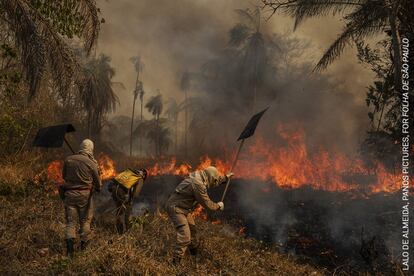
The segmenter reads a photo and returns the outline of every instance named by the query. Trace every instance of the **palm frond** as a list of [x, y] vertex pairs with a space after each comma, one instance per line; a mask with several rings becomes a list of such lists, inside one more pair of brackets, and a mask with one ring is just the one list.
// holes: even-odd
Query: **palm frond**
[[230, 30], [229, 33], [230, 39], [229, 44], [232, 46], [238, 47], [239, 46], [249, 37], [249, 28], [244, 24], [239, 23]]
[[295, 18], [294, 30], [306, 19], [313, 17], [320, 17], [325, 16], [330, 14], [334, 15], [346, 12], [365, 4], [368, 0], [302, 0], [295, 0], [293, 1], [277, 1], [267, 4], [271, 7], [276, 5], [279, 8], [286, 14], [291, 16]]
[[156, 116], [161, 114], [163, 109], [162, 96], [160, 93], [159, 95], [153, 96], [152, 96], [146, 104], [145, 106], [152, 115]]
[[[9, 29], [13, 32], [15, 44], [18, 50], [22, 65], [29, 88], [29, 100], [38, 92], [40, 81], [44, 78], [46, 71], [49, 71], [51, 77], [56, 88], [57, 93], [63, 98], [67, 95], [70, 87], [74, 84], [79, 84], [79, 64], [77, 63], [73, 52], [64, 40], [55, 27], [40, 11], [33, 6], [30, 1], [20, 0], [5, 0], [0, 3], [3, 14], [3, 21]], [[81, 39], [84, 43], [86, 51], [89, 52], [96, 41], [99, 30], [99, 20], [97, 17], [97, 9], [93, 0], [81, 0], [76, 7], [81, 15], [82, 22], [80, 32]]]
[[129, 59], [134, 65], [136, 72], [142, 72], [144, 68], [144, 65], [140, 56], [134, 56]]
[[94, 0], [79, 0], [78, 11], [82, 18], [81, 37], [84, 43], [84, 48], [89, 54], [93, 48], [96, 44], [98, 36], [100, 29], [100, 22], [98, 14], [98, 9], [96, 8], [96, 4]]
[[361, 38], [376, 34], [386, 26], [387, 22], [387, 15], [385, 10], [378, 8], [377, 3], [370, 3], [356, 9], [354, 12], [345, 17], [348, 22], [344, 30], [327, 50], [319, 61], [313, 71], [319, 71], [324, 69], [338, 57], [342, 52], [346, 45], [348, 45], [354, 40], [360, 40]]
[[240, 17], [243, 20], [248, 24], [253, 27], [255, 26], [255, 18], [254, 14], [249, 10], [251, 9], [236, 9], [235, 11]]

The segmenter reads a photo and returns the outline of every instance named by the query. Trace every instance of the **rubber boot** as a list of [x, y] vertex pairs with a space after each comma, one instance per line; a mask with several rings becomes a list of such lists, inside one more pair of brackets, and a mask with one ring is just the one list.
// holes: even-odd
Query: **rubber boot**
[[197, 255], [199, 250], [198, 250], [200, 243], [198, 238], [197, 231], [195, 225], [190, 224], [189, 226], [191, 234], [191, 242], [189, 246], [188, 245], [188, 250], [190, 254], [190, 255], [195, 256]]
[[81, 242], [80, 246], [82, 251], [86, 250], [87, 246], [88, 248], [89, 241], [81, 241]]
[[74, 240], [73, 238], [71, 239], [66, 239], [65, 242], [66, 240], [67, 256], [71, 258], [72, 258], [74, 254]]

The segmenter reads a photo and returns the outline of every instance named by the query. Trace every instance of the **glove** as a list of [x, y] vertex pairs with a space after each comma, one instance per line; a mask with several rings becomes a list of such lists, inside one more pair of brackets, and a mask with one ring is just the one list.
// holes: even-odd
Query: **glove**
[[227, 179], [228, 179], [234, 176], [234, 173], [230, 172], [226, 174]]
[[216, 203], [219, 205], [219, 210], [223, 211], [224, 209], [224, 204], [225, 203], [221, 202]]

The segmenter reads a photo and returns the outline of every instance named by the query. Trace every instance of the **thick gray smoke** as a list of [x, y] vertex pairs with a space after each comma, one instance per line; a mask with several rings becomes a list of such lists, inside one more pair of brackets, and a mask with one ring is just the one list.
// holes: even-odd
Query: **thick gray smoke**
[[[248, 59], [240, 48], [230, 47], [229, 31], [238, 23], [244, 23], [234, 10], [249, 8], [254, 11], [254, 2], [248, 1], [125, 1], [101, 2], [102, 13], [107, 22], [103, 26], [98, 51], [109, 54], [117, 72], [116, 81], [121, 81], [127, 89], [118, 91], [122, 103], [117, 114], [131, 116], [132, 96], [136, 75], [133, 65], [129, 60], [130, 56], [140, 55], [144, 64], [142, 76], [145, 91], [144, 102], [159, 89], [165, 101], [172, 96], [180, 103], [184, 97], [181, 81], [184, 72], [189, 71], [194, 77], [188, 93], [190, 97], [201, 99], [202, 106], [195, 106], [190, 113], [190, 126], [189, 137], [193, 159], [204, 154], [217, 154], [224, 148], [231, 148], [243, 125], [252, 112], [251, 107], [255, 58], [253, 53]], [[331, 145], [347, 152], [355, 152], [367, 128], [367, 119], [364, 99], [364, 88], [368, 82], [362, 78], [368, 74], [356, 63], [353, 53], [347, 52], [323, 75], [312, 74], [311, 70], [322, 51], [333, 41], [341, 26], [337, 18], [328, 18], [321, 22], [311, 21], [292, 34], [292, 19], [276, 15], [266, 22], [262, 21], [262, 31], [266, 49], [264, 66], [258, 69], [260, 84], [257, 90], [257, 102], [254, 109], [272, 106], [258, 133], [273, 140], [276, 124], [298, 122], [305, 128], [309, 144]], [[184, 111], [179, 117], [179, 147], [183, 144]], [[109, 136], [107, 140], [117, 140], [119, 148], [128, 149], [122, 145], [128, 141]], [[127, 122], [124, 131], [115, 131], [126, 137], [128, 133]], [[143, 116], [151, 118], [146, 110]], [[317, 31], [324, 25], [324, 32]], [[262, 13], [263, 19], [268, 14]], [[174, 152], [171, 145], [170, 152]]]
[[[142, 77], [145, 93], [144, 102], [159, 89], [165, 100], [173, 96], [180, 103], [184, 97], [182, 79], [184, 72], [190, 72], [188, 94], [194, 101], [190, 113], [189, 150], [190, 157], [194, 160], [205, 154], [221, 156], [223, 149], [232, 150], [242, 128], [254, 111], [270, 106], [259, 127], [256, 135], [264, 138], [269, 147], [282, 146], [275, 128], [282, 123], [304, 129], [309, 152], [320, 147], [330, 150], [337, 150], [350, 155], [355, 154], [369, 126], [364, 98], [367, 86], [370, 81], [369, 74], [358, 65], [353, 52], [348, 52], [323, 74], [312, 74], [313, 66], [323, 50], [327, 48], [340, 30], [338, 20], [334, 18], [311, 21], [296, 33], [290, 32], [291, 22], [288, 18], [274, 17], [262, 27], [264, 46], [260, 55], [260, 69], [255, 69], [257, 59], [255, 54], [246, 57], [246, 48], [230, 46], [229, 30], [241, 21], [234, 9], [253, 8], [250, 1], [189, 0], [177, 1], [127, 1], [101, 2], [103, 14], [107, 22], [103, 26], [99, 50], [110, 55], [117, 72], [117, 81], [123, 82], [127, 89], [118, 92], [122, 103], [117, 115], [131, 116], [132, 96], [136, 75], [130, 57], [139, 54], [145, 65]], [[317, 191], [307, 188], [290, 191], [275, 188], [268, 193], [263, 192], [260, 187], [268, 184], [241, 181], [236, 185], [232, 186], [226, 216], [242, 218], [249, 234], [278, 244], [298, 254], [313, 255], [312, 251], [297, 246], [300, 242], [292, 237], [306, 237], [310, 239], [310, 249], [317, 247], [315, 255], [323, 249], [328, 253], [322, 258], [328, 259], [338, 252], [346, 262], [348, 255], [353, 261], [364, 262], [359, 251], [362, 245], [361, 232], [364, 227], [365, 239], [383, 239], [390, 252], [395, 254], [397, 238], [393, 232], [400, 225], [393, 225], [393, 215], [396, 209], [396, 198], [379, 195], [369, 200], [355, 200], [342, 194]], [[146, 185], [135, 211], [139, 213], [148, 206], [158, 206], [176, 183], [177, 179], [160, 177], [150, 185]], [[110, 135], [119, 134], [127, 137], [129, 129], [128, 117], [123, 117], [117, 124], [118, 128], [109, 132], [107, 138], [112, 141], [123, 141]], [[179, 118], [179, 146], [182, 146], [184, 115], [181, 111]], [[126, 140], [116, 145], [127, 153]], [[254, 86], [257, 90], [255, 101]], [[272, 188], [276, 183], [268, 183]], [[145, 112], [145, 118], [151, 117]]]

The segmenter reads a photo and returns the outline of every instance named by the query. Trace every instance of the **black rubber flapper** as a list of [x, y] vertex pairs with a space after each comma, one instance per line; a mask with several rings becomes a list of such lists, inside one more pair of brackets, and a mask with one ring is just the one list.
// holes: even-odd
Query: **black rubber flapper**
[[57, 148], [62, 146], [64, 142], [66, 132], [67, 133], [76, 131], [72, 124], [61, 124], [63, 125], [59, 125], [51, 126], [39, 129], [35, 138], [33, 142], [33, 146], [36, 147]]
[[250, 137], [255, 134], [254, 133], [259, 122], [264, 113], [268, 110], [269, 107], [262, 111], [252, 116], [251, 118], [242, 132], [237, 140], [237, 141], [245, 139]]

